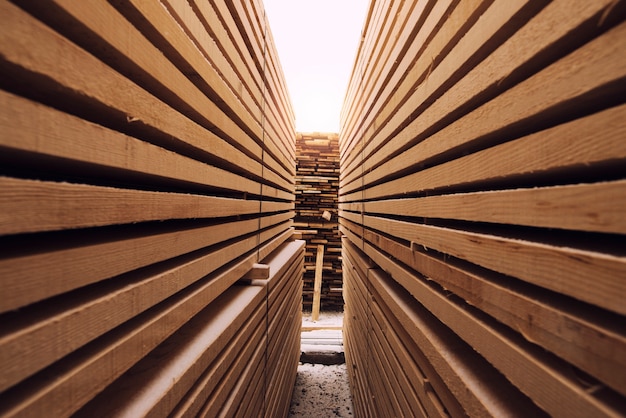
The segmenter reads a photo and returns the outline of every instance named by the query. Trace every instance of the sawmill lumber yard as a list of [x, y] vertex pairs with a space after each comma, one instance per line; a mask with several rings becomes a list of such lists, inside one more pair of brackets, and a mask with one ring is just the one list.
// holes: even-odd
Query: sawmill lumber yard
[[[346, 413], [359, 417], [623, 417], [626, 411], [626, 1], [429, 0], [371, 0], [336, 133], [296, 132], [295, 115], [262, 0], [0, 1], [0, 417], [189, 416], [288, 417], [301, 359], [301, 340], [325, 339], [344, 359], [351, 399], [350, 408], [331, 404], [318, 415]], [[342, 326], [326, 329], [316, 321], [325, 310], [343, 311]], [[312, 319], [302, 328], [303, 308]]]

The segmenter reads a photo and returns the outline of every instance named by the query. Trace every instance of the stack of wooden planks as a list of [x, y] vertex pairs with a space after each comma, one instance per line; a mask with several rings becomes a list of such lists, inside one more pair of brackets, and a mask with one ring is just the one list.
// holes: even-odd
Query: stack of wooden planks
[[339, 213], [343, 244], [346, 355], [357, 416], [623, 416], [626, 412], [626, 140], [626, 2], [620, 1], [372, 1], [342, 112]]
[[133, 416], [244, 414], [286, 415], [299, 355], [298, 338], [304, 241], [292, 241], [295, 192], [295, 133], [293, 113], [261, 1], [48, 1], [34, 2], [1, 0], [0, 5], [0, 248], [0, 416], [29, 416], [108, 415], [105, 411]]
[[317, 250], [319, 245], [324, 245], [323, 272], [321, 294], [321, 305], [323, 310], [343, 310], [342, 286], [341, 241], [338, 228], [337, 213], [339, 178], [339, 148], [338, 135], [334, 133], [296, 133], [296, 164], [295, 211], [294, 226], [297, 232], [307, 243], [307, 250], [305, 256], [305, 267], [303, 293], [303, 308], [310, 311], [313, 300]]

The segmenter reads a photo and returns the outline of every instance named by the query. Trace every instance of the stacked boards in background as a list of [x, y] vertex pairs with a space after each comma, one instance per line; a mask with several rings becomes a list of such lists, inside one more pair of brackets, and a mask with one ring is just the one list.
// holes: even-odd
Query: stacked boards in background
[[621, 416], [626, 414], [626, 59], [626, 3], [622, 1], [451, 1], [372, 1], [342, 114], [339, 213], [344, 242], [345, 345], [356, 411], [359, 416]]
[[0, 1], [0, 107], [0, 289], [0, 416], [46, 416], [87, 415], [104, 407], [134, 415], [137, 407], [156, 415], [227, 411], [247, 407], [251, 411], [285, 415], [299, 353], [294, 348], [300, 317], [294, 306], [299, 304], [303, 241], [291, 241], [294, 210], [295, 144], [294, 119], [277, 56], [260, 1], [89, 1], [8, 2]]
[[303, 307], [310, 310], [313, 300], [317, 251], [319, 244], [324, 246], [321, 298], [321, 307], [325, 310], [341, 310], [343, 306], [342, 287], [341, 242], [338, 227], [337, 213], [339, 178], [339, 150], [338, 135], [331, 133], [296, 133], [296, 164], [295, 211], [294, 226], [298, 235], [307, 242], [303, 291]]

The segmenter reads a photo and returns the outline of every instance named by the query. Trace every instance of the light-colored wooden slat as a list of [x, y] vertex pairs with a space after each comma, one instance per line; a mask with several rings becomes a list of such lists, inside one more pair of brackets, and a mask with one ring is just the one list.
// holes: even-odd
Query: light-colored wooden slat
[[78, 354], [68, 357], [64, 362], [56, 363], [51, 374], [37, 378], [37, 386], [23, 381], [19, 396], [12, 396], [8, 400], [6, 392], [0, 412], [5, 416], [29, 415], [33, 416], [54, 415], [69, 415], [76, 411], [175, 331], [194, 315], [205, 307], [230, 286], [248, 270], [254, 261], [254, 256], [248, 256], [215, 275], [202, 286], [190, 292], [185, 292], [169, 302], [127, 323], [115, 332], [110, 334], [96, 346], [90, 346]]
[[[360, 199], [365, 196], [369, 198], [386, 194], [398, 194], [404, 192], [420, 192], [445, 187], [452, 187], [481, 181], [500, 180], [517, 175], [536, 176], [540, 174], [566, 170], [577, 170], [581, 167], [590, 167], [626, 158], [626, 143], [622, 140], [626, 132], [623, 122], [626, 106], [621, 105], [514, 140], [423, 170], [417, 171], [395, 180], [354, 193], [349, 193], [349, 188], [340, 189], [341, 199], [348, 201]], [[365, 181], [369, 182], [375, 179], [368, 174], [364, 174]]]
[[[361, 36], [357, 49], [352, 67], [352, 70], [348, 80], [344, 103], [340, 112], [340, 125], [345, 126], [349, 120], [351, 111], [348, 105], [358, 101], [355, 98], [359, 92], [358, 86], [360, 85], [361, 78], [363, 73], [362, 69], [363, 63], [364, 50], [366, 45], [366, 38], [375, 34], [371, 29], [373, 16], [377, 7], [382, 7], [382, 2], [369, 2], [364, 21], [360, 32]], [[341, 149], [341, 156], [344, 152], [344, 149]]]
[[[481, 393], [484, 393], [480, 387], [472, 388], [478, 376], [485, 376], [481, 368], [467, 364], [468, 360], [455, 354], [447, 361], [438, 361], [443, 353], [461, 353], [464, 345], [459, 345], [458, 340], [451, 339], [446, 331], [435, 333], [438, 326], [429, 321], [428, 315], [423, 315], [418, 324], [423, 326], [415, 330], [415, 323], [411, 321], [411, 312], [419, 308], [408, 303], [400, 297], [384, 303], [378, 292], [377, 303], [385, 311], [388, 318], [395, 318], [395, 331], [403, 335], [403, 343], [411, 355], [411, 359], [423, 372], [425, 377], [421, 383], [422, 388], [433, 403], [442, 402], [451, 416], [472, 416], [468, 410], [484, 414], [489, 405], [482, 406]], [[355, 277], [353, 284], [358, 288], [361, 295], [356, 301], [376, 298], [370, 278], [359, 273]], [[346, 254], [344, 259], [353, 260], [353, 266], [372, 262], [363, 258], [363, 253], [355, 252], [351, 243], [345, 242]], [[369, 338], [366, 332], [359, 336], [359, 346], [368, 346]], [[362, 321], [366, 324], [370, 321], [372, 314], [367, 312], [362, 308]], [[399, 314], [392, 313], [397, 309], [402, 309]], [[487, 370], [487, 378], [491, 371]], [[487, 386], [484, 390], [491, 391]]]
[[258, 346], [252, 356], [248, 359], [238, 362], [236, 366], [242, 365], [241, 370], [237, 367], [233, 367], [224, 379], [223, 386], [224, 395], [226, 395], [222, 401], [214, 403], [212, 408], [204, 408], [198, 416], [203, 417], [234, 416], [239, 405], [245, 401], [246, 389], [251, 382], [259, 379], [263, 370], [257, 366], [262, 362], [264, 355], [264, 348], [266, 344], [266, 339], [264, 336], [263, 343]]
[[[438, 33], [438, 37], [422, 55], [427, 58], [417, 60], [400, 91], [395, 92], [401, 101], [385, 107], [375, 114], [376, 119], [363, 135], [366, 143], [362, 158], [364, 167], [371, 168], [381, 161], [382, 157], [387, 156], [390, 149], [396, 149], [412, 139], [401, 134], [389, 136], [396, 130], [419, 108], [441, 95], [441, 86], [454, 80], [460, 68], [464, 69], [471, 64], [472, 59], [477, 60], [474, 54], [486, 54], [483, 44], [492, 37], [497, 31], [506, 26], [515, 26], [520, 24], [520, 19], [512, 19], [530, 3], [524, 0], [505, 2], [494, 2], [480, 16], [474, 25], [459, 39], [460, 32], [467, 20], [475, 21], [470, 17], [483, 8], [476, 2], [466, 3], [466, 7], [456, 9], [454, 19], [446, 19], [447, 24]], [[452, 40], [456, 40], [453, 49], [444, 56], [440, 56], [442, 50]], [[344, 165], [346, 174], [353, 169], [346, 161]], [[416, 79], [423, 82], [414, 88], [412, 82]], [[409, 93], [408, 99], [402, 99]]]
[[314, 290], [312, 312], [312, 320], [316, 322], [319, 318], [319, 314], [321, 294], [321, 290], [323, 274], [324, 245], [322, 244], [317, 246], [315, 271]]
[[533, 292], [523, 292], [506, 285], [506, 280], [497, 283], [483, 275], [471, 272], [445, 262], [426, 253], [414, 252], [410, 248], [366, 229], [365, 236], [370, 244], [376, 243], [376, 248], [392, 256], [457, 295], [470, 304], [493, 316], [498, 320], [519, 332], [529, 341], [538, 344], [617, 390], [623, 392], [626, 387], [626, 374], [615, 372], [626, 368], [626, 340], [613, 325], [614, 320], [606, 318], [599, 321], [597, 314], [589, 318], [589, 311], [550, 301], [549, 297], [539, 298]]
[[[18, 250], [12, 256], [0, 260], [0, 273], [3, 296], [0, 300], [1, 312], [13, 309], [96, 282], [215, 244], [228, 239], [254, 232], [259, 226], [258, 218], [223, 224], [176, 230], [137, 231], [129, 230], [127, 234], [119, 234], [99, 239], [92, 235], [76, 237], [64, 247], [58, 249], [53, 241], [42, 247], [37, 241], [26, 243], [27, 249]], [[262, 218], [263, 227], [284, 222], [290, 218], [289, 212]], [[40, 250], [32, 254], [27, 248], [38, 246]]]
[[261, 288], [235, 286], [230, 288], [203, 311], [198, 314], [140, 361], [121, 378], [117, 380], [77, 413], [76, 417], [92, 417], [96, 415], [141, 416], [145, 417], [167, 415], [193, 384], [201, 373], [212, 364], [222, 350], [227, 346], [248, 320], [258, 325], [262, 317], [263, 292]]
[[626, 234], [626, 180], [619, 181], [538, 188], [479, 192], [447, 195], [410, 199], [400, 199], [377, 201], [351, 205], [361, 207], [368, 213], [389, 214], [405, 216], [448, 219], [565, 229], [570, 230]]
[[[400, 38], [401, 42], [397, 43], [391, 57], [387, 62], [383, 62], [384, 67], [374, 71], [375, 75], [386, 75], [387, 79], [380, 77], [376, 83], [370, 86], [369, 99], [358, 120], [358, 131], [351, 134], [348, 127], [342, 129], [342, 142], [356, 141], [358, 137], [357, 133], [364, 135], [365, 131], [374, 120], [377, 113], [387, 104], [391, 106], [400, 104], [402, 96], [407, 91], [404, 85], [410, 82], [415, 86], [425, 76], [425, 72], [419, 76], [408, 73], [409, 69], [415, 65], [420, 66], [415, 60], [421, 57], [432, 57], [424, 60], [434, 66], [435, 59], [441, 52], [445, 45], [449, 45], [460, 35], [456, 29], [450, 28], [451, 24], [466, 24], [473, 21], [473, 16], [482, 12], [487, 3], [483, 1], [481, 8], [475, 9], [479, 2], [471, 1], [458, 2], [454, 1], [438, 1], [434, 2], [418, 2], [410, 16], [406, 28], [412, 33], [402, 33]], [[347, 144], [344, 175], [350, 174], [349, 163], [357, 155], [349, 155], [352, 147]], [[397, 87], [398, 93], [394, 93]]]
[[[273, 351], [266, 364], [265, 384], [266, 388], [266, 392], [265, 397], [267, 401], [265, 412], [266, 416], [277, 416], [272, 412], [280, 408], [280, 404], [288, 406], [293, 390], [293, 385], [287, 386], [284, 381], [293, 381], [296, 373], [300, 355], [300, 333], [296, 322], [290, 324], [285, 321], [281, 321], [284, 325], [281, 331], [268, 345]], [[297, 296], [298, 292], [292, 292], [290, 299], [292, 303], [288, 309], [284, 309], [280, 311], [281, 318], [287, 317], [292, 318], [301, 312], [301, 305]]]
[[[393, 411], [393, 416], [424, 416], [419, 409], [417, 411], [410, 409], [406, 396], [416, 397], [411, 390], [407, 390], [408, 384], [406, 381], [399, 383], [397, 377], [401, 373], [397, 373], [397, 363], [393, 364], [394, 357], [393, 353], [390, 353], [384, 337], [374, 314], [370, 322], [371, 327], [370, 336], [374, 354], [376, 357], [376, 368], [380, 371], [379, 376], [381, 377], [380, 382], [383, 387], [387, 392], [387, 402]], [[374, 301], [373, 308], [377, 305]], [[372, 309], [373, 313], [376, 309]]]
[[[615, 398], [602, 401], [582, 387], [576, 379], [571, 378], [570, 369], [557, 359], [546, 356], [543, 351], [522, 341], [519, 337], [486, 321], [479, 320], [469, 311], [455, 303], [445, 295], [435, 291], [420, 280], [416, 280], [409, 271], [394, 263], [390, 258], [383, 256], [373, 247], [366, 245], [366, 253], [384, 268], [391, 272], [390, 275], [404, 287], [432, 313], [497, 368], [522, 391], [531, 397], [542, 408], [552, 415], [564, 413], [569, 416], [585, 417], [592, 416], [617, 416], [624, 403]], [[536, 386], [537, 381], [542, 382], [541, 387]], [[386, 286], [381, 280], [380, 285]]]
[[[237, 73], [239, 78], [245, 82], [243, 87], [250, 89], [259, 107], [262, 107], [263, 100], [263, 74], [258, 70], [254, 64], [254, 59], [251, 53], [247, 48], [243, 40], [244, 34], [240, 32], [234, 20], [233, 16], [229, 11], [224, 0], [212, 0], [205, 2], [195, 0], [191, 3], [198, 17], [203, 23], [206, 32], [215, 34], [214, 38], [222, 50], [225, 57], [230, 61], [233, 68]], [[223, 31], [218, 28], [223, 25]]]
[[621, 256], [567, 247], [558, 247], [553, 245], [505, 237], [385, 219], [365, 215], [365, 225], [411, 242], [417, 247], [435, 250], [523, 280], [621, 314], [626, 314], [626, 307], [623, 302], [626, 297], [626, 282], [615, 278], [626, 277], [626, 259]]
[[196, 416], [206, 400], [210, 397], [214, 390], [222, 380], [223, 377], [234, 364], [237, 358], [250, 358], [255, 350], [263, 341], [265, 327], [263, 325], [262, 319], [266, 312], [262, 308], [259, 314], [262, 314], [260, 323], [250, 320], [225, 349], [215, 361], [204, 372], [185, 396], [170, 413], [171, 417]]
[[[170, 91], [192, 108], [205, 120], [201, 122], [207, 126], [214, 126], [227, 135], [230, 141], [238, 144], [249, 152], [258, 156], [253, 150], [258, 149], [258, 145], [236, 125], [237, 124], [204, 95], [166, 59], [164, 55], [153, 45], [114, 8], [105, 1], [96, 1], [88, 5], [64, 0], [57, 0], [56, 4], [71, 16], [107, 43], [112, 48], [148, 73], [166, 89]], [[248, 127], [254, 129], [256, 138], [260, 138], [262, 134], [259, 125]], [[115, 31], [110, 30], [111, 26], [115, 26]], [[107, 16], [106, 20], [101, 18]]]
[[[378, 44], [378, 34], [383, 26], [384, 22], [388, 20], [388, 13], [391, 7], [389, 2], [373, 2], [366, 19], [365, 28], [361, 33], [361, 41], [359, 45], [359, 50], [355, 60], [354, 69], [356, 77], [352, 77], [344, 101], [341, 117], [343, 130], [342, 136], [349, 138], [350, 131], [346, 128], [350, 123], [364, 116], [367, 97], [361, 90], [363, 80], [368, 74], [368, 68], [373, 48]], [[358, 137], [353, 137], [353, 141], [345, 141], [341, 150], [340, 155], [343, 160], [349, 158], [352, 147], [363, 143]]]
[[[253, 172], [260, 169], [254, 167], [258, 165], [225, 141], [177, 112], [75, 45], [65, 40], [56, 33], [14, 6], [4, 3], [1, 6], [6, 26], [1, 35], [3, 59], [18, 66], [56, 81], [62, 86], [82, 96], [83, 100], [88, 100], [108, 106], [112, 113], [105, 120], [113, 118], [116, 124], [132, 124], [154, 128], [171, 137], [167, 141], [177, 147], [192, 147], [200, 152], [226, 159]], [[81, 77], [69, 77], [73, 68], [81, 68]], [[33, 55], [21, 54], [24, 50], [30, 50]], [[59, 55], [65, 57], [61, 63], [58, 59]], [[256, 153], [260, 156], [260, 150]]]
[[[7, 364], [0, 380], [0, 390], [6, 389], [84, 345], [163, 301], [189, 286], [248, 251], [253, 250], [257, 244], [257, 238], [253, 236], [212, 251], [207, 251], [194, 257], [189, 256], [152, 267], [146, 272], [130, 273], [120, 279], [120, 284], [106, 286], [99, 292], [94, 291], [90, 296], [71, 300], [65, 300], [63, 305], [57, 304], [56, 313], [49, 308], [44, 310], [48, 315], [38, 314], [39, 310], [31, 310], [29, 315], [24, 314], [11, 328], [6, 330], [0, 339], [0, 359]], [[8, 288], [6, 296], [11, 297], [13, 289]], [[44, 282], [39, 281], [39, 286], [43, 287]], [[41, 345], [41, 341], [46, 341], [45, 347]]]
[[268, 316], [269, 323], [268, 334], [268, 342], [265, 379], [266, 393], [266, 416], [277, 416], [270, 411], [277, 409], [277, 405], [290, 399], [293, 385], [287, 386], [282, 383], [287, 377], [287, 372], [291, 381], [295, 378], [295, 373], [300, 354], [300, 324], [301, 298], [300, 281], [303, 256], [300, 251], [299, 260], [280, 279], [281, 288], [276, 288], [269, 293], [273, 298]]
[[256, 263], [252, 266], [251, 270], [246, 273], [242, 278], [244, 280], [267, 279], [270, 274], [270, 266], [266, 264]]
[[[244, 89], [250, 90], [254, 96], [256, 105], [261, 109], [264, 105], [263, 93], [261, 89], [262, 82], [261, 75], [251, 62], [252, 58], [245, 46], [240, 47], [236, 45], [243, 45], [243, 40], [233, 20], [224, 3], [219, 1], [214, 4], [210, 2], [197, 2], [193, 5], [199, 13], [198, 17], [204, 24], [204, 29], [198, 33], [198, 37], [202, 37], [204, 32], [212, 33], [219, 47], [237, 75], [235, 92]], [[282, 135], [275, 132], [275, 119], [273, 114], [266, 112], [259, 117], [265, 131], [263, 135], [272, 137]], [[293, 173], [294, 160], [292, 150], [290, 159], [286, 159], [284, 165], [290, 173]], [[183, 6], [176, 2], [171, 2], [172, 7]], [[286, 142], [292, 139], [294, 135], [287, 135]], [[220, 17], [225, 21], [227, 26], [223, 26]], [[205, 42], [199, 43], [200, 49]], [[271, 124], [267, 125], [268, 117]], [[231, 37], [235, 38], [234, 42]]]
[[405, 373], [408, 380], [406, 385], [411, 388], [419, 398], [419, 404], [413, 406], [416, 414], [421, 413], [427, 417], [442, 417], [463, 415], [462, 411], [455, 401], [455, 408], [450, 406], [450, 402], [445, 406], [439, 398], [439, 394], [432, 393], [431, 380], [434, 380], [434, 376], [428, 379], [412, 357], [419, 350], [412, 350], [409, 352], [400, 338], [397, 334], [403, 331], [389, 310], [378, 304], [373, 304], [373, 317], [385, 318], [387, 326], [385, 332], [391, 350], [397, 357], [399, 364], [395, 370], [401, 370]]
[[[228, 269], [215, 274], [206, 284], [190, 293], [177, 297], [177, 303], [169, 304], [158, 311], [154, 311], [144, 320], [131, 322], [123, 328], [127, 338], [117, 339], [125, 335], [113, 335], [99, 347], [92, 347], [93, 353], [85, 353], [82, 360], [73, 363], [70, 358], [71, 367], [59, 366], [64, 368], [63, 374], [54, 375], [46, 386], [47, 377], [43, 379], [42, 384], [31, 393], [24, 392], [3, 405], [2, 413], [9, 417], [14, 413], [34, 413], [38, 415], [45, 413], [67, 414], [76, 410], [125, 370], [183, 324], [189, 318], [202, 309], [245, 273], [255, 261], [257, 254], [263, 257], [275, 250], [286, 238], [286, 234], [280, 234], [270, 241], [263, 244], [255, 254], [246, 256], [235, 263]], [[103, 369], [108, 371], [106, 375], [99, 374]], [[71, 402], [66, 396], [71, 393]], [[100, 380], [94, 380], [94, 376], [99, 376]], [[112, 363], [114, 368], [109, 368]]]
[[[601, 89], [626, 77], [626, 58], [620, 59], [626, 30], [626, 24], [621, 24], [612, 29], [524, 81], [520, 83], [419, 143], [408, 152], [403, 153], [393, 164], [402, 167], [406, 166], [399, 159], [407, 158], [412, 165], [477, 141], [483, 136], [511, 126], [524, 120], [538, 115], [564, 103], [575, 101], [596, 90]], [[440, 100], [421, 115], [400, 134], [394, 137], [394, 144], [387, 142], [385, 146], [392, 149], [405, 142], [408, 137], [414, 138], [435, 120], [440, 117], [435, 114], [448, 114], [450, 105], [444, 100]], [[381, 149], [374, 157], [364, 162], [363, 170], [370, 168], [387, 153]], [[529, 102], [528, 97], [537, 98]], [[429, 119], [432, 113], [434, 119]]]
[[[250, 130], [257, 138], [257, 142], [259, 142], [268, 135], [260, 130], [267, 130], [267, 126], [262, 126], [250, 118], [247, 112], [242, 109], [241, 101], [229, 90], [222, 93], [229, 99], [233, 96], [233, 100], [226, 100], [233, 111], [243, 121], [245, 130]], [[288, 179], [291, 175], [292, 170], [285, 170], [283, 167], [289, 167], [296, 164], [283, 155], [280, 155], [276, 150], [270, 147], [273, 157], [266, 155], [263, 156], [264, 163], [284, 179]], [[156, 5], [150, 8], [146, 5], [139, 5], [144, 9], [144, 13], [151, 12], [149, 20], [162, 31], [174, 33], [181, 33], [174, 27], [168, 31], [166, 24], [172, 24], [171, 20], [165, 15], [163, 7]], [[195, 23], [194, 27], [200, 29], [200, 25], [195, 15], [189, 7], [179, 2], [169, 3], [170, 10], [178, 16], [178, 23], [185, 28], [189, 22]], [[281, 182], [275, 176], [273, 172], [264, 172], [264, 177], [269, 180], [275, 182]], [[173, 46], [179, 54], [183, 48], [180, 45], [190, 46], [189, 42], [181, 41]], [[196, 66], [198, 74], [201, 74], [200, 68], [208, 67], [213, 68], [200, 60]], [[221, 53], [215, 52], [204, 54], [210, 61], [212, 57], [221, 57]], [[199, 49], [192, 48], [187, 55], [193, 57]], [[216, 66], [221, 74], [228, 73], [230, 68], [222, 70], [221, 66]], [[200, 44], [203, 45], [214, 45], [213, 40]], [[212, 83], [213, 86], [219, 83]], [[278, 163], [282, 163], [281, 167]], [[278, 162], [273, 159], [278, 159]]]
[[257, 284], [268, 286], [268, 291], [272, 291], [274, 287], [280, 284], [281, 279], [289, 268], [294, 259], [295, 255], [303, 252], [305, 242], [301, 240], [295, 240], [283, 244], [275, 253], [269, 255], [263, 259], [263, 264], [269, 266], [270, 275], [266, 280], [254, 281], [253, 284]]
[[[48, 107], [5, 92], [0, 92], [0, 105], [3, 109], [0, 119], [0, 126], [5, 134], [0, 139], [0, 145], [6, 149], [67, 159], [109, 168], [123, 170], [131, 174], [144, 174], [152, 176], [158, 180], [165, 179], [218, 188], [230, 188], [251, 193], [259, 193], [260, 184], [216, 166], [209, 165], [126, 135], [117, 132]], [[247, 164], [239, 160], [233, 152], [233, 163], [241, 163], [245, 169]], [[282, 191], [277, 194], [286, 199], [289, 195]], [[287, 188], [290, 184], [282, 180], [281, 186]], [[260, 166], [252, 172], [261, 175]], [[273, 188], [267, 191], [277, 195]]]
[[[50, 231], [71, 228], [79, 228], [172, 219], [194, 219], [259, 213], [261, 206], [261, 201], [223, 198], [210, 196], [162, 192], [153, 192], [98, 186], [0, 177], [0, 234], [9, 234], [31, 232]], [[291, 203], [262, 201], [263, 211], [273, 211], [288, 210], [292, 208]]]
[[272, 77], [274, 81], [274, 88], [270, 91], [274, 92], [273, 101], [275, 106], [270, 105], [269, 112], [267, 112], [268, 131], [270, 135], [276, 135], [275, 141], [278, 147], [287, 158], [295, 162], [295, 150], [291, 141], [295, 132], [295, 118], [281, 65], [267, 17], [262, 8], [256, 8], [256, 12], [262, 11], [260, 18], [263, 19], [266, 56], [265, 64], [268, 75]]
[[282, 138], [284, 150], [295, 161], [295, 151], [291, 142], [285, 140], [292, 138], [295, 131], [295, 117], [283, 70], [270, 25], [266, 14], [264, 12], [265, 27], [266, 35], [265, 33], [267, 54], [272, 62], [275, 73], [277, 88], [279, 89], [278, 94], [280, 98], [279, 102], [282, 107], [276, 109], [275, 114], [271, 112], [269, 121], [274, 127], [275, 134]]
[[[191, 78], [192, 82], [208, 93], [215, 94], [225, 102], [233, 113], [253, 132], [261, 132], [260, 125], [262, 116], [260, 102], [255, 103], [249, 92], [250, 87], [242, 88], [247, 80], [240, 78], [233, 67], [242, 66], [242, 61], [235, 61], [239, 56], [228, 54], [227, 50], [219, 48], [218, 37], [222, 40], [229, 39], [217, 17], [212, 20], [210, 27], [204, 27], [199, 19], [188, 4], [183, 2], [163, 2], [163, 4], [134, 1], [115, 6], [125, 17], [147, 37], [149, 32], [142, 29], [139, 20], [135, 19], [131, 11], [139, 11], [153, 28], [157, 29], [167, 42], [168, 47], [172, 48], [185, 59], [186, 66], [197, 74], [197, 78]], [[164, 51], [156, 39], [152, 37], [151, 42]], [[168, 55], [169, 60], [174, 61], [172, 56]], [[233, 66], [227, 61], [234, 61]]]
[[[266, 48], [265, 43], [262, 39], [264, 38], [264, 28], [259, 27], [262, 23], [249, 14], [254, 12], [239, 2], [232, 2], [227, 4], [233, 17], [236, 21], [238, 31], [248, 38], [252, 49], [248, 49], [254, 59], [257, 71], [264, 73], [265, 90], [263, 90], [263, 96], [265, 104], [266, 114], [275, 109], [282, 109], [281, 105], [277, 103], [277, 96], [278, 88], [274, 82], [273, 71], [273, 67], [271, 64], [271, 56], [267, 56], [264, 52]], [[269, 136], [269, 141], [264, 141], [264, 144], [273, 155], [279, 155], [278, 146], [272, 141], [276, 140], [273, 136]], [[295, 169], [295, 163], [293, 168]]]
[[[469, 75], [450, 90], [451, 97], [458, 102], [460, 97], [468, 101], [472, 96], [468, 93], [482, 86], [487, 87], [493, 84], [496, 80], [500, 83], [512, 74], [525, 62], [531, 59], [560, 38], [567, 35], [573, 27], [583, 24], [596, 16], [609, 3], [582, 3], [575, 6], [581, 9], [574, 11], [569, 3], [561, 2], [555, 2], [547, 7], [499, 49], [486, 59], [484, 63], [468, 74]], [[420, 158], [416, 159], [412, 150], [395, 158], [393, 163], [386, 164], [368, 175], [371, 181], [393, 171], [398, 171], [411, 164], [418, 162]], [[440, 109], [444, 109], [442, 114], [446, 114], [451, 111], [451, 103], [445, 102]], [[543, 27], [550, 27], [549, 35], [544, 35]], [[398, 139], [399, 143], [409, 138], [405, 135], [402, 139]], [[410, 135], [416, 136], [418, 131], [414, 131]], [[484, 76], [489, 73], [489, 77]]]

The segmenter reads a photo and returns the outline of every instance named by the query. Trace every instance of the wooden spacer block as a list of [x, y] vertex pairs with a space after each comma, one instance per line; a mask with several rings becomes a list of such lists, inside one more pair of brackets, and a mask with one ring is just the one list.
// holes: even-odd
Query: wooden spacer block
[[242, 278], [243, 279], [249, 280], [264, 279], [268, 279], [270, 275], [270, 266], [266, 264], [255, 263], [252, 267]]

